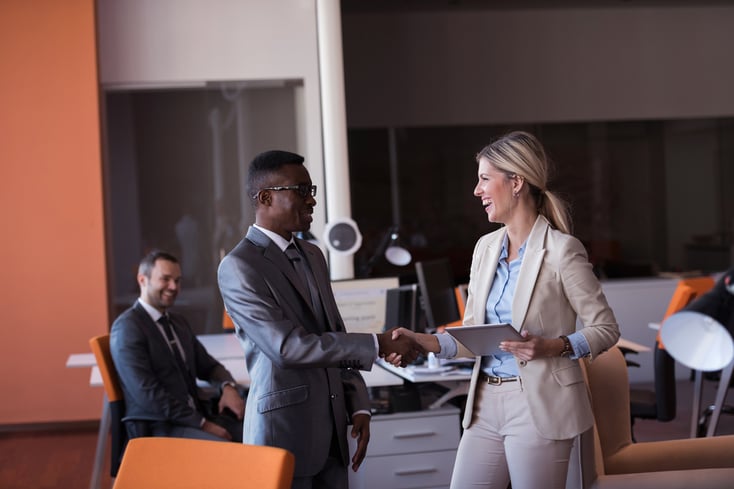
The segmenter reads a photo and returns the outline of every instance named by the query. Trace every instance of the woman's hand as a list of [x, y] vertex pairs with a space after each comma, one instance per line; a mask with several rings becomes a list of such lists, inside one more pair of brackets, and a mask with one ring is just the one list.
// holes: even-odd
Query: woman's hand
[[526, 330], [520, 333], [525, 339], [521, 341], [502, 341], [499, 345], [499, 349], [512, 354], [519, 359], [527, 361], [539, 358], [544, 358], [558, 356], [563, 348], [563, 340], [557, 338], [549, 339], [529, 334]]
[[401, 336], [406, 336], [411, 338], [420, 345], [424, 353], [432, 352], [435, 353], [440, 353], [440, 345], [437, 338], [432, 334], [418, 333], [401, 327], [393, 330], [392, 335], [393, 341]]

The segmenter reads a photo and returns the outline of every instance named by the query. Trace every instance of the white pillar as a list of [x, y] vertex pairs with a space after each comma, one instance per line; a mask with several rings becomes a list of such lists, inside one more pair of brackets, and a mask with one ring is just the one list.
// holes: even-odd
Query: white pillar
[[[350, 189], [346, 121], [340, 3], [340, 0], [317, 0], [317, 22], [323, 137], [324, 157], [324, 177], [325, 187], [322, 198], [326, 204], [327, 222], [338, 218], [351, 217]], [[354, 265], [352, 256], [344, 257], [333, 253], [329, 257], [332, 280], [354, 278]]]

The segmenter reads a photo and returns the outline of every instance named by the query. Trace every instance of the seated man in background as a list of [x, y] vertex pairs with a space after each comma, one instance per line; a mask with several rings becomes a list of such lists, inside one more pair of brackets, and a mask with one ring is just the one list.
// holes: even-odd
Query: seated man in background
[[[145, 435], [218, 440], [242, 441], [244, 402], [230, 373], [217, 360], [210, 356], [195, 336], [184, 317], [168, 311], [173, 305], [180, 290], [181, 268], [176, 257], [161, 251], [153, 251], [140, 261], [137, 278], [141, 295], [134, 305], [121, 314], [113, 323], [110, 336], [111, 354], [122, 385], [126, 405], [124, 422], [131, 438]], [[201, 400], [196, 383], [197, 378], [204, 380], [219, 388], [220, 396], [218, 403]]]

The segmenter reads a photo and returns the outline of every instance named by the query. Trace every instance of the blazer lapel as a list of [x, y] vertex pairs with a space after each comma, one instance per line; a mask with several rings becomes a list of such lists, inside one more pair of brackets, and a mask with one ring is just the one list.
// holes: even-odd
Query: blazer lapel
[[522, 264], [520, 270], [513, 300], [512, 311], [513, 326], [519, 331], [521, 331], [526, 315], [530, 300], [532, 296], [537, 278], [542, 264], [544, 255], [546, 251], [544, 247], [546, 234], [549, 225], [546, 219], [539, 215], [528, 237]]
[[[338, 326], [339, 322], [335, 316], [338, 311], [334, 311], [330, 308], [326, 307], [325, 297], [332, 293], [330, 286], [330, 278], [320, 273], [320, 269], [317, 266], [320, 260], [316, 255], [316, 251], [310, 249], [306, 249], [300, 245], [301, 241], [299, 239], [299, 245], [311, 271], [315, 281], [319, 296], [317, 299], [321, 302], [321, 308], [324, 312], [327, 322], [325, 329], [329, 329], [333, 331], [339, 331]], [[308, 305], [311, 305], [310, 300]]]
[[495, 239], [488, 242], [485, 250], [477, 250], [477, 259], [481, 261], [477, 265], [478, 274], [477, 281], [476, 296], [474, 302], [474, 315], [475, 323], [480, 324], [485, 323], [486, 313], [486, 305], [490, 287], [495, 275], [504, 237], [506, 233], [506, 229], [502, 227], [502, 232], [498, 233]]
[[[179, 355], [179, 352], [174, 352], [166, 339], [161, 332], [159, 327], [139, 302], [137, 301], [134, 309], [140, 320], [145, 324], [148, 331], [148, 336], [153, 343], [157, 345], [162, 355], [175, 355]], [[173, 319], [169, 324], [177, 337], [182, 349], [186, 352], [187, 357], [184, 362], [187, 372], [182, 372], [183, 375], [193, 376], [191, 369], [194, 362], [188, 356], [193, 354], [193, 348], [190, 349], [187, 344], [183, 343], [184, 336], [179, 329], [183, 326]]]
[[311, 309], [310, 295], [305, 284], [303, 284], [301, 279], [283, 251], [276, 245], [263, 233], [256, 228], [250, 226], [246, 238], [263, 250], [263, 258], [271, 262], [281, 271]]

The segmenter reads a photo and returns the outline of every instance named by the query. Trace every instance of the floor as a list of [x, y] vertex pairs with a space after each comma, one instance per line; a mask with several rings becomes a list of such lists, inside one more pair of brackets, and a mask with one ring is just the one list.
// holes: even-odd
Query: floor
[[[84, 489], [89, 487], [92, 467], [96, 448], [97, 429], [93, 424], [73, 429], [20, 432], [0, 432], [0, 489]], [[638, 442], [684, 438], [688, 438], [690, 427], [692, 382], [684, 380], [678, 382], [678, 412], [675, 420], [665, 423], [648, 420], [636, 420], [634, 431]], [[716, 435], [734, 434], [734, 416], [723, 414]], [[715, 382], [704, 382], [704, 404], [711, 403], [714, 398]], [[106, 465], [103, 471], [102, 488], [107, 489], [112, 488], [112, 481], [109, 475], [109, 454], [105, 457]]]
[[[634, 426], [635, 437], [638, 442], [676, 439], [689, 437], [691, 428], [693, 381], [682, 380], [678, 381], [676, 390], [677, 398], [677, 407], [676, 418], [669, 422], [659, 422], [655, 420], [636, 420]], [[716, 435], [734, 434], [734, 416], [722, 413], [716, 431]], [[717, 382], [709, 381], [704, 381], [704, 386], [702, 398], [702, 408], [713, 403], [716, 393]], [[727, 401], [728, 405], [734, 405], [734, 395], [729, 395]], [[646, 387], [652, 389], [652, 385], [636, 384], [635, 387], [641, 388]]]
[[[86, 424], [80, 427], [50, 430], [19, 432], [0, 432], [0, 489], [85, 489], [89, 487], [97, 440], [97, 427], [92, 424]], [[109, 472], [109, 454], [105, 458], [106, 463], [102, 476], [102, 488], [112, 488], [112, 481]]]

